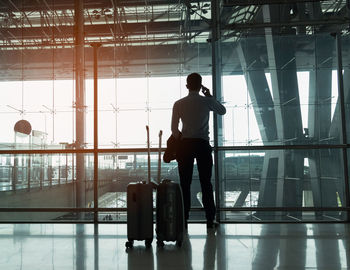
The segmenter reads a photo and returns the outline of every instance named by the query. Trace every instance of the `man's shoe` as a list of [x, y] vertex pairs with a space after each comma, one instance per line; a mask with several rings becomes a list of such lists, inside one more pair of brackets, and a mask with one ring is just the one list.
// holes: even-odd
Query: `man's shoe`
[[207, 229], [214, 229], [218, 227], [219, 225], [219, 223], [213, 220], [211, 221], [207, 221]]

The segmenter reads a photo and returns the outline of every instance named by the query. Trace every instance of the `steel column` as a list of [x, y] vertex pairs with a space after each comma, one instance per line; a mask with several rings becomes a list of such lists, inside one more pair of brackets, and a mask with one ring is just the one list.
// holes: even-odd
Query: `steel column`
[[94, 184], [94, 222], [97, 223], [98, 221], [98, 210], [97, 212], [98, 206], [98, 56], [97, 58], [98, 48], [102, 45], [98, 43], [93, 43], [95, 44], [92, 44], [93, 49], [94, 61], [94, 180], [93, 178]]
[[[222, 97], [221, 90], [222, 85], [221, 68], [221, 62], [220, 39], [220, 19], [219, 21], [220, 7], [219, 0], [211, 0], [212, 24], [212, 37], [211, 41], [212, 49], [212, 76], [213, 96], [221, 102]], [[215, 186], [215, 201], [218, 210], [221, 205], [220, 199], [223, 194], [220, 184], [222, 177], [222, 173], [220, 173], [220, 169], [219, 164], [223, 159], [224, 153], [218, 151], [217, 147], [222, 144], [223, 140], [222, 117], [214, 113], [214, 152]], [[217, 221], [220, 221], [221, 217], [219, 209], [216, 214]]]
[[[83, 149], [85, 145], [85, 85], [84, 62], [84, 11], [83, 0], [75, 0], [75, 30], [74, 34], [75, 38], [75, 70], [76, 94], [75, 98], [76, 122], [76, 138], [75, 145], [76, 149]], [[81, 153], [77, 153], [76, 156], [76, 207], [86, 207], [85, 194], [86, 190], [85, 185], [85, 154]]]
[[[338, 92], [340, 104], [341, 125], [342, 129], [342, 142], [345, 146], [347, 143], [347, 137], [346, 114], [345, 100], [344, 85], [343, 75], [342, 52], [342, 44], [341, 33], [337, 33], [336, 36], [337, 55], [338, 65], [337, 69], [338, 85]], [[350, 190], [348, 164], [348, 148], [343, 148], [343, 171], [344, 175], [345, 197], [345, 207], [350, 207]], [[350, 219], [350, 211], [347, 211], [347, 215], [346, 219], [349, 223]]]
[[[277, 35], [281, 29], [277, 28], [265, 28], [265, 35], [268, 59], [269, 68], [271, 76], [272, 88], [274, 100], [277, 131], [277, 137], [281, 144], [289, 144], [291, 145], [302, 142], [304, 138], [302, 127], [301, 113], [298, 88], [295, 48], [295, 40], [292, 29], [285, 29], [284, 32], [289, 33], [293, 37]], [[274, 166], [276, 171], [270, 174], [277, 176], [276, 189], [276, 194], [265, 194], [264, 196], [272, 196], [276, 198], [275, 204], [279, 207], [285, 207], [293, 205], [302, 206], [302, 191], [303, 169], [303, 155], [293, 151], [286, 150], [284, 151], [276, 151], [276, 153], [271, 153], [274, 157], [278, 157], [277, 166]], [[263, 6], [263, 14], [264, 22], [271, 23], [278, 22], [279, 6]], [[285, 8], [285, 13], [289, 10]], [[270, 184], [266, 181], [266, 185]]]
[[242, 68], [245, 78], [249, 94], [254, 111], [255, 116], [257, 120], [259, 129], [264, 145], [273, 143], [277, 138], [277, 131], [274, 104], [266, 78], [265, 73], [265, 64], [260, 60], [261, 52], [256, 47], [257, 38], [247, 38], [241, 40], [237, 46], [237, 51]]

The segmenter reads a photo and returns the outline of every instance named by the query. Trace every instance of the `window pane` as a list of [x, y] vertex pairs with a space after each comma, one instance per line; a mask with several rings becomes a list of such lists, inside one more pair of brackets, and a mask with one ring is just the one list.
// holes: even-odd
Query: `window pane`
[[[255, 219], [260, 220], [286, 220], [291, 221], [296, 220], [330, 220], [334, 218], [340, 220], [346, 218], [338, 211], [295, 212], [282, 214], [275, 212], [258, 211], [259, 208], [270, 207], [341, 207], [345, 205], [344, 179], [342, 163], [343, 161], [341, 149], [311, 149], [309, 150], [276, 150], [254, 151], [219, 151], [220, 162], [219, 166], [221, 174], [221, 206], [229, 208], [256, 207], [257, 211], [246, 215], [247, 220]], [[223, 213], [224, 219], [232, 220], [241, 219], [242, 213], [233, 210]]]
[[[0, 199], [2, 207], [19, 208], [84, 208], [89, 207], [89, 202], [93, 197], [93, 191], [92, 187], [93, 179], [93, 156], [88, 154], [78, 154], [77, 156], [70, 154], [53, 154], [47, 155], [32, 154], [30, 155], [1, 155], [0, 160]], [[22, 221], [83, 220], [87, 220], [91, 219], [91, 214], [87, 213], [78, 214], [74, 212], [65, 212], [64, 210], [60, 212], [10, 212], [0, 212], [0, 220], [13, 221]], [[77, 172], [77, 165], [81, 159], [84, 169]]]
[[[233, 52], [227, 48], [230, 41], [223, 40], [221, 44], [222, 49], [223, 89], [224, 99], [229, 113], [224, 116], [225, 126], [229, 126], [229, 130], [225, 131], [223, 145], [257, 145], [314, 144], [337, 144], [341, 142], [341, 122], [338, 103], [337, 76], [336, 71], [337, 65], [335, 49], [335, 39], [329, 35], [304, 36], [300, 35], [294, 36], [282, 35], [278, 36], [269, 34], [263, 37], [242, 37], [238, 41], [234, 40], [235, 48]], [[241, 122], [236, 121], [231, 111], [237, 111], [237, 117]], [[304, 49], [306, 41], [311, 50], [306, 53]], [[230, 65], [230, 61], [237, 62], [238, 59], [240, 66]], [[237, 108], [242, 108], [238, 112]], [[232, 130], [236, 131], [234, 135]]]

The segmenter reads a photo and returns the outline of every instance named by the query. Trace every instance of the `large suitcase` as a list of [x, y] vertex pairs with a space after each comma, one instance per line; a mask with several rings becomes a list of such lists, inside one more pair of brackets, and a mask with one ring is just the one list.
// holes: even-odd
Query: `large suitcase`
[[150, 178], [150, 156], [149, 133], [149, 129], [146, 125], [147, 133], [148, 157], [148, 174], [147, 181], [131, 183], [127, 186], [127, 236], [128, 240], [125, 245], [127, 249], [133, 247], [134, 240], [138, 240], [140, 241], [145, 240], [146, 247], [150, 247], [152, 243], [153, 239], [153, 194], [154, 184], [151, 183]]
[[[158, 185], [157, 189], [156, 212], [156, 226], [157, 242], [157, 246], [164, 246], [164, 241], [175, 241], [178, 246], [182, 246], [184, 231], [184, 213], [183, 200], [181, 188], [179, 184], [173, 181], [168, 179], [163, 179]], [[160, 159], [159, 157], [158, 170], [158, 183], [160, 180]], [[161, 150], [161, 137], [162, 133], [160, 132], [159, 148]]]
[[183, 241], [184, 227], [184, 214], [182, 194], [181, 189], [179, 184], [172, 181], [168, 179], [164, 179], [158, 186], [157, 191], [156, 233], [157, 235], [157, 246], [163, 246], [165, 241], [176, 241], [177, 246], [181, 246]]

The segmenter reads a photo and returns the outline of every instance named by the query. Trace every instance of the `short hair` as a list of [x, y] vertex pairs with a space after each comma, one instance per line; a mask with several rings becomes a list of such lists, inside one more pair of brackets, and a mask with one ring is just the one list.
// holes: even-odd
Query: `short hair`
[[187, 86], [189, 90], [199, 90], [201, 88], [202, 82], [202, 78], [200, 74], [196, 73], [191, 73], [191, 74], [187, 76]]

